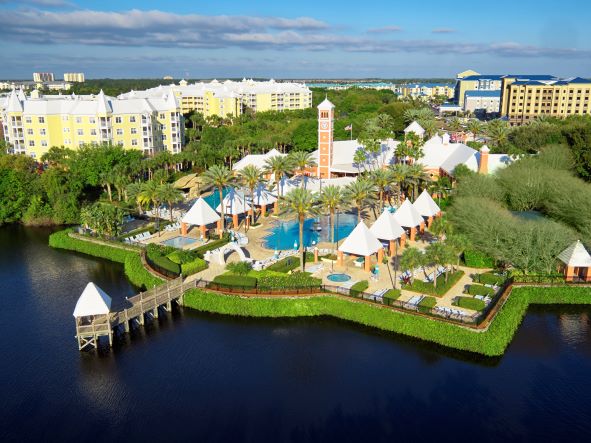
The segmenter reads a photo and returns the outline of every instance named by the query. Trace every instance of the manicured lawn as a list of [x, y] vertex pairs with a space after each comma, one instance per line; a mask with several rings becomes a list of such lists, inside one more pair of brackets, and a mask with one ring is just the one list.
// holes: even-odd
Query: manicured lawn
[[471, 297], [458, 296], [453, 305], [460, 307], [477, 311], [481, 311], [485, 308], [485, 304], [483, 300], [478, 299]]
[[401, 286], [406, 290], [437, 296], [442, 296], [457, 283], [464, 274], [464, 272], [460, 270], [449, 274], [447, 283], [445, 280], [445, 274], [440, 275], [437, 279], [437, 285], [434, 289], [433, 283], [425, 282], [415, 278], [412, 284]]

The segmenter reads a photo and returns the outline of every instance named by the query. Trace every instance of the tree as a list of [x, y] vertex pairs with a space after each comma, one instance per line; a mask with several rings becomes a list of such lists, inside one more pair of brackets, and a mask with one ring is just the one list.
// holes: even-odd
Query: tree
[[400, 203], [400, 197], [403, 190], [406, 187], [407, 181], [409, 178], [409, 166], [403, 163], [398, 163], [391, 166], [392, 175], [392, 179], [394, 183], [396, 183], [398, 190], [396, 198], [398, 206]]
[[485, 132], [489, 140], [490, 145], [497, 150], [503, 147], [507, 144], [508, 140], [509, 131], [509, 127], [507, 122], [499, 119], [495, 119], [487, 123], [485, 130]]
[[412, 191], [412, 201], [414, 201], [418, 192], [417, 191], [418, 186], [422, 184], [431, 180], [429, 176], [425, 173], [423, 165], [418, 164], [409, 165], [407, 173], [407, 182], [409, 186]]
[[127, 199], [133, 201], [137, 206], [139, 215], [142, 215], [143, 211], [142, 204], [142, 200], [140, 196], [143, 189], [143, 183], [138, 182], [134, 182], [127, 185], [126, 190]]
[[168, 204], [170, 215], [170, 222], [173, 223], [173, 205], [179, 201], [183, 200], [183, 195], [181, 191], [175, 188], [171, 183], [165, 183], [158, 186], [157, 191], [158, 198], [159, 200]]
[[122, 225], [123, 213], [120, 208], [112, 205], [100, 202], [97, 202], [91, 205], [83, 207], [80, 212], [80, 218], [82, 223], [100, 235], [117, 236]]
[[446, 239], [446, 243], [451, 249], [455, 255], [457, 260], [456, 267], [459, 267], [462, 254], [464, 253], [464, 251], [470, 247], [470, 243], [467, 237], [461, 234], [454, 234], [452, 235], [448, 235]]
[[344, 190], [344, 198], [354, 204], [357, 209], [358, 223], [361, 223], [361, 213], [366, 204], [374, 198], [375, 190], [375, 186], [368, 179], [358, 178], [357, 180], [347, 185]]
[[[252, 165], [248, 165], [238, 172], [240, 179], [241, 183], [249, 189], [251, 201], [254, 208], [254, 190], [260, 182], [262, 174], [262, 170], [256, 166]], [[251, 209], [251, 224], [255, 224], [254, 209]]]
[[437, 284], [436, 271], [439, 266], [443, 266], [445, 269], [445, 278], [447, 283], [448, 275], [448, 265], [454, 261], [455, 256], [449, 246], [442, 242], [430, 243], [425, 250], [425, 262], [433, 265], [435, 269], [433, 276], [433, 284], [435, 289]]
[[378, 200], [379, 198], [379, 212], [381, 213], [383, 209], [384, 200], [384, 196], [390, 186], [393, 182], [393, 175], [391, 170], [385, 169], [379, 169], [374, 171], [370, 176], [370, 178], [377, 189], [379, 193]]
[[436, 217], [433, 221], [429, 230], [431, 232], [435, 235], [441, 240], [444, 240], [447, 236], [452, 230], [452, 226], [449, 222], [446, 217]]
[[330, 241], [334, 243], [334, 215], [336, 210], [340, 209], [344, 202], [343, 194], [340, 187], [332, 185], [327, 185], [329, 186], [324, 187], [320, 196], [320, 201], [321, 207], [329, 212], [330, 236]]
[[223, 201], [223, 189], [234, 183], [235, 179], [231, 171], [224, 166], [214, 165], [202, 174], [203, 182], [218, 188], [221, 211], [221, 231], [225, 231], [225, 217]]
[[414, 282], [414, 271], [418, 268], [423, 266], [425, 262], [425, 258], [423, 253], [415, 247], [407, 247], [403, 252], [400, 258], [400, 266], [403, 271], [408, 271], [410, 275], [409, 279], [411, 284]]
[[292, 166], [286, 156], [281, 156], [277, 155], [272, 157], [265, 160], [264, 170], [265, 172], [273, 175], [276, 185], [277, 189], [277, 193], [278, 205], [283, 195], [283, 177], [288, 173], [292, 171]]
[[229, 263], [226, 266], [226, 270], [232, 273], [237, 275], [244, 276], [248, 274], [252, 269], [252, 263], [243, 261], [239, 261], [241, 262]]
[[292, 151], [288, 157], [288, 161], [299, 173], [302, 177], [301, 183], [301, 187], [305, 186], [304, 174], [307, 169], [317, 166], [316, 162], [312, 156], [312, 154], [304, 151]]
[[158, 189], [160, 185], [156, 181], [150, 180], [144, 184], [138, 197], [139, 201], [138, 200], [139, 204], [145, 204], [147, 205], [152, 204], [156, 214], [156, 219], [159, 220], [159, 206], [160, 202]]
[[310, 215], [316, 215], [318, 211], [317, 206], [318, 201], [316, 195], [306, 189], [296, 188], [291, 191], [285, 196], [286, 214], [294, 216], [297, 218], [299, 225], [299, 242], [300, 264], [300, 268], [303, 273], [304, 269], [305, 258], [304, 253], [305, 249], [303, 243], [303, 228], [306, 217]]
[[483, 129], [483, 125], [480, 121], [475, 119], [471, 119], [467, 124], [467, 129], [472, 135], [475, 140], [479, 134], [482, 133]]

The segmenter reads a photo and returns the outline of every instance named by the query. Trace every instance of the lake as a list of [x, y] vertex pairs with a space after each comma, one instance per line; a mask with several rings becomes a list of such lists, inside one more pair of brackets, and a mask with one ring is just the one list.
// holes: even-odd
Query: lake
[[115, 298], [135, 294], [134, 288], [126, 281], [120, 265], [47, 247], [48, 229], [0, 227], [0, 292], [3, 304], [0, 316], [1, 386], [0, 441], [171, 441], [175, 440], [249, 442], [304, 441], [399, 441], [432, 438], [441, 441], [510, 439], [556, 441], [588, 439], [591, 429], [591, 308], [548, 307], [531, 309], [506, 355], [500, 359], [479, 358], [332, 319], [256, 320], [207, 315], [181, 308], [116, 343], [114, 349], [79, 353], [74, 336], [73, 306], [87, 282], [91, 280]]

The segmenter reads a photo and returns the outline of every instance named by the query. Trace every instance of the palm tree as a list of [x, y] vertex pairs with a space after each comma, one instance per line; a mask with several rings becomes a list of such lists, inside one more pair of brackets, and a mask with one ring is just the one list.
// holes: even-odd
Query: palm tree
[[299, 242], [300, 264], [300, 268], [303, 273], [305, 264], [303, 238], [303, 228], [305, 220], [308, 215], [317, 215], [317, 196], [307, 189], [297, 188], [289, 192], [285, 197], [286, 209], [286, 213], [294, 216], [297, 218], [299, 225]]
[[[254, 190], [259, 183], [261, 179], [262, 174], [262, 170], [256, 166], [252, 165], [248, 165], [238, 172], [241, 183], [248, 188], [250, 192], [251, 202], [254, 208]], [[251, 210], [251, 224], [254, 225], [255, 221], [254, 213], [254, 209]]]
[[437, 194], [438, 204], [441, 205], [441, 197], [445, 198], [447, 196], [448, 192], [451, 187], [451, 183], [448, 177], [444, 176], [445, 177], [439, 177], [438, 180], [432, 182], [430, 188], [430, 192]]
[[126, 190], [127, 199], [135, 202], [138, 206], [138, 214], [141, 215], [143, 211], [140, 195], [143, 189], [143, 183], [135, 182], [127, 185]]
[[277, 192], [278, 206], [283, 193], [283, 189], [282, 180], [285, 174], [292, 172], [292, 166], [286, 156], [281, 156], [277, 155], [269, 158], [265, 161], [264, 171], [274, 175], [274, 179], [277, 187]]
[[224, 199], [223, 192], [224, 189], [234, 183], [235, 179], [231, 171], [227, 168], [225, 166], [213, 165], [201, 175], [202, 176], [204, 183], [214, 186], [218, 189], [221, 212], [221, 230], [223, 234], [225, 227], [225, 217], [223, 199]]
[[334, 217], [335, 211], [339, 209], [343, 205], [344, 201], [343, 194], [340, 187], [332, 185], [327, 185], [329, 186], [324, 187], [320, 196], [320, 201], [321, 207], [329, 212], [330, 236], [331, 234], [330, 241], [334, 243]]
[[385, 169], [377, 169], [371, 174], [370, 178], [375, 186], [378, 190], [379, 194], [379, 213], [381, 214], [383, 208], [384, 196], [385, 193], [393, 182], [393, 175], [391, 170]]
[[392, 174], [392, 178], [393, 182], [397, 184], [398, 189], [397, 198], [397, 204], [400, 204], [400, 197], [403, 190], [406, 186], [407, 181], [409, 177], [409, 166], [403, 163], [397, 163], [391, 167]]
[[408, 167], [407, 183], [410, 189], [412, 189], [412, 201], [414, 201], [417, 193], [417, 187], [421, 184], [430, 180], [430, 177], [426, 174], [422, 165], [418, 164], [413, 164]]
[[463, 129], [462, 125], [460, 121], [457, 117], [453, 117], [448, 123], [448, 126], [451, 131], [454, 132], [459, 132]]
[[[445, 278], [447, 283], [448, 273], [448, 265], [454, 260], [454, 255], [450, 248], [446, 244], [441, 242], [429, 244], [425, 250], [425, 257], [426, 263], [429, 263], [433, 265], [436, 270], [440, 266], [444, 266], [446, 270], [445, 271]], [[433, 277], [433, 285], [435, 289], [437, 284], [436, 272], [434, 270]]]
[[485, 132], [490, 141], [490, 144], [495, 147], [500, 147], [506, 144], [508, 140], [509, 131], [509, 127], [506, 121], [498, 119], [489, 122], [486, 126]]
[[365, 171], [365, 166], [367, 158], [364, 150], [360, 148], [355, 151], [353, 159], [353, 162], [357, 167], [359, 174], [361, 173], [361, 168], [362, 166]]
[[105, 188], [107, 190], [109, 201], [113, 202], [112, 201], [112, 190], [111, 186], [114, 181], [115, 177], [113, 170], [111, 170], [100, 173], [99, 178], [101, 183]]
[[410, 276], [410, 284], [412, 284], [414, 280], [414, 270], [419, 267], [422, 267], [425, 261], [425, 258], [423, 253], [415, 247], [407, 247], [403, 252], [400, 258], [400, 265], [401, 269], [409, 272]]
[[183, 195], [181, 191], [177, 189], [170, 183], [166, 183], [161, 185], [157, 189], [158, 199], [163, 202], [165, 202], [168, 204], [170, 215], [170, 222], [173, 223], [173, 205], [183, 199]]
[[483, 125], [482, 124], [479, 120], [473, 119], [468, 122], [467, 126], [467, 130], [471, 133], [475, 141], [477, 137], [477, 135], [481, 133], [483, 129]]
[[158, 191], [159, 184], [155, 181], [152, 180], [145, 182], [140, 193], [138, 197], [138, 204], [152, 204], [156, 212], [157, 226], [158, 231], [159, 229], [159, 224], [158, 220], [159, 218], [159, 203], [160, 203]]
[[470, 243], [467, 237], [463, 235], [459, 234], [454, 234], [447, 237], [446, 242], [452, 250], [455, 255], [456, 255], [457, 263], [456, 267], [459, 267], [460, 263], [461, 256], [464, 252], [464, 251], [470, 247]]
[[437, 132], [437, 128], [436, 121], [433, 119], [429, 119], [427, 120], [423, 120], [419, 121], [419, 122], [425, 131], [425, 134], [426, 138], [431, 138]]
[[359, 178], [345, 187], [344, 192], [344, 199], [354, 203], [357, 209], [358, 219], [359, 224], [361, 221], [361, 213], [363, 208], [373, 197], [375, 193], [375, 187], [370, 181], [362, 178]]
[[441, 240], [442, 240], [451, 232], [452, 228], [451, 224], [448, 222], [447, 218], [443, 217], [436, 217], [433, 221], [429, 229], [431, 233], [435, 235]]
[[310, 153], [303, 151], [292, 151], [289, 155], [288, 160], [295, 169], [299, 172], [302, 177], [301, 186], [304, 187], [305, 181], [303, 176], [307, 168], [311, 168], [317, 166], [316, 162]]

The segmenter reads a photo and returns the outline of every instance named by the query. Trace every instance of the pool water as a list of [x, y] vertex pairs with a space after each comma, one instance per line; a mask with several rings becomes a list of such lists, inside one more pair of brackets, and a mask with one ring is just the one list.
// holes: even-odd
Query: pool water
[[163, 245], [170, 246], [177, 248], [181, 248], [187, 245], [195, 243], [196, 240], [192, 238], [177, 236], [162, 242]]
[[351, 276], [344, 274], [340, 273], [342, 274], [331, 274], [327, 276], [327, 279], [333, 282], [346, 282], [350, 280], [351, 278]]
[[[282, 221], [278, 223], [270, 229], [270, 234], [265, 237], [265, 247], [270, 249], [285, 250], [294, 248], [294, 243], [299, 244], [299, 223], [295, 221]], [[306, 248], [312, 246], [312, 242], [330, 242], [329, 216], [321, 216], [321, 217], [307, 219], [304, 223], [303, 241]], [[341, 240], [347, 237], [352, 231], [357, 223], [357, 216], [354, 214], [339, 214], [337, 224], [337, 218], [335, 215], [335, 241]], [[317, 231], [312, 229], [315, 225], [316, 221], [323, 230]]]
[[[215, 210], [220, 203], [219, 192], [218, 188], [214, 188], [213, 192], [209, 195], [206, 197], [204, 197], [204, 200]], [[224, 199], [229, 192], [231, 188], [227, 187], [223, 189], [222, 193], [224, 197]]]

